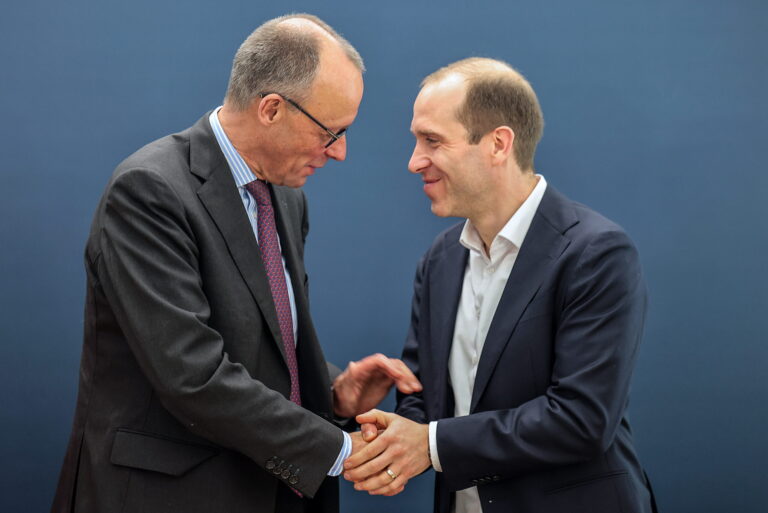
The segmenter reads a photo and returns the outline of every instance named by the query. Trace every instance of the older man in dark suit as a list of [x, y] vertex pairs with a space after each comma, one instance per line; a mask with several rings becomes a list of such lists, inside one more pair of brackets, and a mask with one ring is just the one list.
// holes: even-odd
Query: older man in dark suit
[[351, 45], [322, 21], [306, 14], [273, 19], [260, 27], [238, 49], [225, 102], [186, 131], [152, 142], [118, 166], [96, 211], [86, 250], [87, 290], [84, 345], [74, 425], [53, 506], [54, 512], [227, 512], [333, 512], [338, 510], [337, 478], [343, 461], [360, 441], [339, 429], [333, 417], [351, 417], [376, 405], [395, 382], [404, 393], [421, 389], [418, 382], [402, 362], [376, 355], [351, 365], [332, 381], [310, 318], [302, 253], [308, 228], [306, 199], [298, 187], [329, 159], [344, 160], [346, 151], [345, 129], [354, 121], [363, 92], [363, 61]]
[[356, 419], [385, 429], [378, 439], [347, 460], [347, 476], [359, 489], [389, 496], [402, 490], [409, 478], [432, 466], [436, 471], [435, 511], [439, 513], [649, 513], [653, 508], [653, 493], [634, 451], [627, 412], [630, 379], [642, 334], [647, 300], [637, 252], [622, 228], [586, 207], [566, 199], [533, 170], [533, 157], [544, 124], [536, 95], [528, 82], [507, 64], [489, 59], [469, 59], [447, 66], [426, 78], [415, 103], [411, 129], [417, 141], [408, 169], [421, 175], [434, 214], [467, 218], [438, 236], [417, 267], [410, 332], [402, 356], [423, 383], [423, 393], [399, 397], [397, 415], [374, 411]]

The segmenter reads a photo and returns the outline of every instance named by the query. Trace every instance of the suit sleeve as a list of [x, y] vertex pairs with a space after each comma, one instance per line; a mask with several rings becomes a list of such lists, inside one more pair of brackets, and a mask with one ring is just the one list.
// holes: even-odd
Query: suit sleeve
[[541, 339], [541, 343], [553, 343], [554, 358], [549, 386], [544, 394], [512, 409], [482, 412], [463, 417], [440, 420], [437, 425], [437, 447], [447, 485], [453, 491], [475, 485], [477, 476], [492, 476], [496, 480], [589, 460], [605, 452], [612, 443], [627, 404], [630, 380], [642, 332], [646, 303], [646, 293], [635, 248], [623, 232], [612, 231], [599, 234], [585, 246], [572, 273], [561, 278], [565, 292], [561, 311], [554, 314], [556, 328], [554, 341]]
[[193, 231], [186, 220], [184, 205], [172, 188], [155, 172], [134, 168], [117, 176], [105, 199], [100, 240], [101, 253], [95, 260], [96, 273], [120, 326], [143, 372], [166, 409], [192, 432], [222, 446], [241, 452], [263, 467], [275, 457], [300, 470], [294, 488], [312, 497], [339, 453], [343, 439], [342, 432], [331, 424], [293, 403], [251, 376], [241, 364], [229, 359], [220, 334], [207, 324], [211, 313], [198, 268], [201, 256], [198, 252]]

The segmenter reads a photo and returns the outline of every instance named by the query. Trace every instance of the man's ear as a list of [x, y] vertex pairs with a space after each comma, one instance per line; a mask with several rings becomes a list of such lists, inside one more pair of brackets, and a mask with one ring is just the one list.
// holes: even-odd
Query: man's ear
[[491, 155], [493, 163], [498, 165], [508, 160], [513, 151], [515, 135], [514, 131], [509, 126], [499, 126], [490, 133], [492, 145], [492, 153]]
[[262, 124], [267, 125], [272, 124], [280, 119], [284, 112], [283, 106], [284, 100], [278, 94], [269, 94], [262, 98], [258, 97], [253, 100], [250, 109], [253, 109], [255, 116]]

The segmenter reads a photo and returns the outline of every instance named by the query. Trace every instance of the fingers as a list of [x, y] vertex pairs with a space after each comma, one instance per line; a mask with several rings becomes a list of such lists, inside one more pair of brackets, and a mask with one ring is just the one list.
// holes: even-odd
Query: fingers
[[400, 377], [396, 378], [392, 376], [399, 391], [403, 393], [408, 394], [421, 391], [423, 387], [419, 381], [409, 368], [405, 364], [405, 363], [398, 359], [391, 359], [390, 362], [399, 369]]
[[[367, 490], [375, 487], [371, 483], [365, 488], [356, 485], [369, 480], [372, 476], [376, 476], [385, 471], [392, 462], [391, 456], [385, 451], [384, 452], [355, 468], [349, 469], [344, 471], [344, 477], [345, 479], [356, 483], [355, 489], [360, 490]], [[391, 480], [392, 479], [387, 476]]]
[[419, 381], [411, 371], [401, 360], [393, 358], [389, 358], [382, 354], [378, 353], [369, 356], [357, 362], [356, 372], [370, 374], [378, 372], [384, 374], [394, 381], [400, 391], [407, 394], [420, 391], [422, 387]]
[[[353, 453], [350, 457], [345, 460], [344, 465], [344, 469], [349, 470], [354, 469], [362, 465], [383, 453], [387, 449], [387, 444], [378, 436], [374, 441], [370, 443], [357, 452]], [[358, 480], [365, 478], [368, 474], [363, 474], [361, 471], [354, 474]], [[379, 470], [381, 468], [372, 470], [372, 471]]]
[[[385, 495], [390, 496], [399, 493], [403, 490], [409, 479], [404, 473], [402, 474], [396, 471], [394, 466], [390, 465], [387, 469], [374, 475], [364, 481], [355, 484], [355, 490], [368, 491], [370, 495]], [[385, 470], [390, 470], [396, 477], [393, 479]]]

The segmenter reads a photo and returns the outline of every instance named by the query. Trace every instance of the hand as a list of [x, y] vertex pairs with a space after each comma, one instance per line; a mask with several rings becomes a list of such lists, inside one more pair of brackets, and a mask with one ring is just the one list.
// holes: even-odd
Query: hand
[[422, 386], [418, 380], [401, 360], [386, 357], [382, 354], [375, 354], [367, 357], [357, 362], [350, 362], [346, 370], [334, 380], [334, 411], [337, 416], [347, 418], [352, 417], [360, 413], [365, 412], [378, 405], [388, 393], [393, 384], [403, 393], [408, 394], [422, 390]]
[[355, 454], [367, 446], [369, 442], [375, 439], [379, 432], [374, 424], [365, 424], [360, 431], [349, 433], [352, 444], [350, 456]]
[[[431, 464], [428, 449], [428, 425], [414, 422], [392, 413], [388, 413], [377, 410], [372, 410], [355, 418], [362, 426], [375, 425], [377, 429], [383, 429], [376, 438], [347, 459], [344, 464], [344, 478], [355, 483], [355, 490], [366, 490], [372, 495], [395, 495], [403, 490], [409, 479], [429, 468]], [[391, 471], [396, 476], [394, 480], [387, 470]]]
[[368, 445], [367, 441], [365, 439], [365, 433], [361, 431], [349, 433], [352, 443], [352, 447], [350, 455], [356, 454], [358, 452], [363, 448]]
[[368, 423], [361, 426], [361, 430], [359, 431], [349, 433], [352, 443], [352, 449], [351, 454], [354, 454], [366, 446], [378, 436], [379, 432], [375, 424]]

